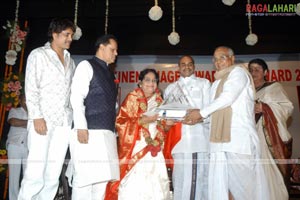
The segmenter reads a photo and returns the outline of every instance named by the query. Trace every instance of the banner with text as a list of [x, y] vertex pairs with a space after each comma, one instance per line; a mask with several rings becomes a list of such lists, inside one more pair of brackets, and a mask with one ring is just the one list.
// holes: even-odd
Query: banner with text
[[[294, 144], [300, 143], [300, 118], [299, 109], [300, 99], [299, 95], [300, 81], [300, 54], [268, 54], [264, 55], [236, 55], [236, 62], [246, 66], [251, 59], [257, 58], [261, 58], [265, 60], [270, 68], [267, 77], [269, 81], [279, 81], [283, 86], [294, 105], [295, 109], [291, 118], [288, 122], [289, 130], [293, 136], [294, 140]], [[159, 88], [163, 91], [167, 85], [175, 81], [179, 78], [178, 65], [179, 56], [164, 56], [139, 55], [135, 56], [118, 56], [115, 69], [115, 75], [120, 83], [120, 95], [121, 93], [120, 103], [130, 91], [137, 87], [139, 74], [140, 71], [146, 68], [153, 68], [157, 70], [160, 76]], [[195, 63], [195, 75], [198, 77], [205, 78], [213, 82], [214, 78], [215, 69], [212, 63], [212, 56], [193, 56]], [[91, 55], [76, 55], [72, 56], [77, 64], [82, 60], [92, 57]], [[300, 148], [293, 144], [293, 157], [298, 158], [300, 155]]]

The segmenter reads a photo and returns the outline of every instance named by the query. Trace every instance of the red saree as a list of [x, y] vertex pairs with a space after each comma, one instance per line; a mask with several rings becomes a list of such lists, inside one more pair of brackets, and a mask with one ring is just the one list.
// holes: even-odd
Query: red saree
[[[118, 150], [120, 166], [120, 180], [118, 181], [108, 183], [106, 190], [105, 200], [118, 200], [118, 188], [122, 180], [126, 175], [138, 161], [146, 155], [150, 150], [149, 145], [133, 155], [132, 154], [136, 141], [141, 139], [140, 135], [147, 135], [148, 130], [146, 125], [140, 125], [138, 122], [139, 119], [146, 110], [147, 112], [147, 99], [141, 89], [138, 88], [128, 94], [122, 104], [116, 120], [116, 128], [119, 136], [118, 141]], [[160, 138], [164, 135], [162, 125], [158, 123], [157, 130], [161, 134], [158, 134], [154, 140], [159, 141], [160, 144], [163, 144], [164, 138]], [[156, 99], [157, 105], [161, 105], [162, 99], [159, 90], [156, 90]]]

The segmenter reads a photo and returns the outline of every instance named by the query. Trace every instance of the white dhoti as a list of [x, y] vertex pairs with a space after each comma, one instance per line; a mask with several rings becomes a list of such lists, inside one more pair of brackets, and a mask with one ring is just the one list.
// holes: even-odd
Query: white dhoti
[[21, 168], [22, 170], [22, 174], [26, 173], [25, 172], [26, 166], [26, 160], [28, 156], [28, 150], [27, 145], [23, 144], [15, 145], [17, 144], [8, 144], [7, 147], [7, 153], [9, 161], [9, 199], [14, 200], [16, 200], [18, 197], [20, 185], [21, 176]]
[[[190, 199], [191, 194], [192, 180], [193, 175], [192, 172], [193, 164], [192, 153], [177, 153], [172, 155], [174, 159], [174, 166], [172, 178], [173, 178], [174, 196], [174, 200]], [[208, 172], [209, 158], [208, 153], [197, 153], [196, 178], [196, 183], [195, 200], [208, 200]]]
[[257, 199], [257, 193], [256, 189], [257, 185], [257, 173], [255, 160], [253, 155], [249, 155], [233, 153], [225, 152], [211, 152], [209, 171], [209, 186], [208, 184], [209, 192], [209, 200], [228, 200], [229, 194], [229, 190], [236, 200], [242, 199], [245, 200], [252, 200]]
[[[115, 180], [119, 180], [119, 165], [116, 140], [116, 135], [112, 132], [108, 130], [89, 130], [89, 137], [88, 144], [82, 144], [78, 142], [77, 135], [77, 131], [73, 131], [72, 138], [70, 143], [71, 161], [66, 174], [69, 179], [72, 179], [72, 184], [73, 190], [72, 199], [87, 199], [87, 196], [84, 195], [84, 192], [80, 192], [80, 190], [89, 187], [89, 186], [96, 191], [103, 190], [98, 188], [97, 184], [102, 183], [106, 184], [108, 181]], [[104, 195], [104, 190], [102, 195], [99, 196], [99, 192], [95, 192], [99, 199]], [[102, 184], [102, 188], [106, 188]]]

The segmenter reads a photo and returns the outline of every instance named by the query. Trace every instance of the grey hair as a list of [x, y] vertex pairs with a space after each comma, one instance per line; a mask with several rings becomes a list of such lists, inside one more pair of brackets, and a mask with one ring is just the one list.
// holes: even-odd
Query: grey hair
[[234, 56], [234, 52], [233, 49], [227, 46], [220, 46], [216, 48], [215, 47], [215, 51], [220, 48], [224, 48], [228, 50], [229, 57], [230, 56]]

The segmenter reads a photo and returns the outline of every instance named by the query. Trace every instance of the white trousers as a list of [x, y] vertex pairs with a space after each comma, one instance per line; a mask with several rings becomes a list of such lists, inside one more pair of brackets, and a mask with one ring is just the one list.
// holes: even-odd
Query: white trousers
[[[193, 164], [192, 153], [177, 153], [172, 155], [174, 159], [174, 166], [173, 170], [172, 177], [174, 192], [173, 194], [174, 200], [190, 200], [191, 191], [192, 183], [192, 166]], [[208, 175], [209, 153], [197, 153], [197, 166], [196, 185], [195, 200], [207, 200], [208, 198], [207, 193], [208, 195]]]
[[33, 122], [29, 120], [28, 127], [29, 134], [28, 137], [28, 143], [29, 153], [27, 161], [27, 166], [23, 180], [21, 186], [20, 192], [18, 198], [20, 200], [29, 200], [33, 199], [42, 200], [49, 200], [54, 199], [59, 183], [59, 177], [61, 172], [69, 142], [71, 127], [67, 126], [62, 127], [62, 126], [55, 127], [52, 129], [48, 130], [47, 135], [41, 135], [35, 132]]
[[103, 200], [105, 196], [105, 193], [107, 182], [100, 182], [102, 183], [97, 183], [82, 187], [77, 187], [73, 186], [72, 191], [72, 200]]
[[9, 161], [9, 199], [12, 200], [17, 200], [20, 186], [20, 180], [21, 170], [22, 168], [23, 176], [26, 168], [26, 161], [28, 154], [28, 149], [26, 145], [22, 144], [18, 145], [9, 143], [7, 146], [7, 153]]
[[208, 190], [209, 196], [208, 200], [228, 200], [229, 191], [231, 192], [235, 200], [253, 200], [257, 199], [256, 196], [256, 171], [254, 159], [254, 156], [250, 155], [246, 155], [226, 152], [216, 152], [210, 154], [209, 177], [209, 183]]

